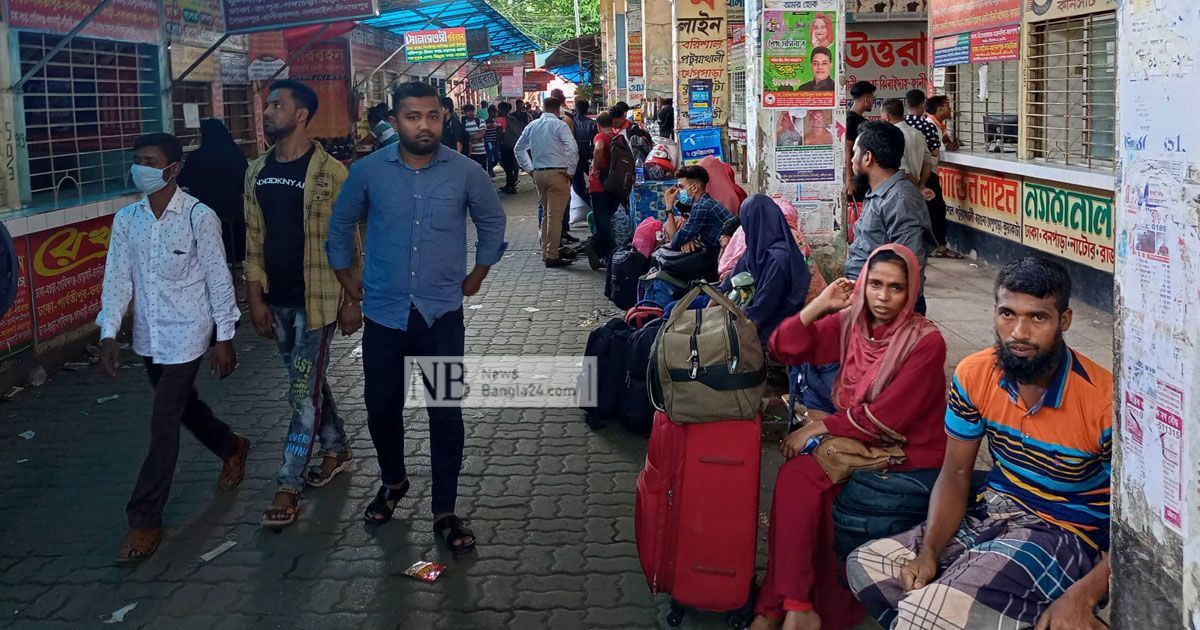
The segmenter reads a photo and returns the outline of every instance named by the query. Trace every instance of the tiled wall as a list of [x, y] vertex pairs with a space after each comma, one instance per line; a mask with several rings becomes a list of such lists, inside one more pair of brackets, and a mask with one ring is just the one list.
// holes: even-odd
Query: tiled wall
[[14, 238], [47, 230], [65, 226], [103, 216], [113, 215], [122, 208], [132, 203], [138, 199], [138, 195], [128, 195], [122, 197], [71, 207], [33, 215], [2, 220], [4, 224]]

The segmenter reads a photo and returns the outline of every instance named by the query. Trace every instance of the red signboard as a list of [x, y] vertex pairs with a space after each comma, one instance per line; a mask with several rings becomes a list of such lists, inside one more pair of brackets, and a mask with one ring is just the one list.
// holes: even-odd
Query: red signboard
[[331, 138], [344, 137], [350, 133], [350, 116], [348, 82], [349, 75], [347, 49], [347, 43], [342, 41], [331, 41], [315, 44], [292, 59], [289, 70], [291, 78], [305, 82], [318, 94], [320, 105], [317, 114], [307, 130], [309, 136], [316, 138]]
[[979, 63], [995, 61], [1019, 60], [1019, 26], [1010, 26], [992, 30], [971, 32], [970, 37], [970, 62]]
[[642, 39], [642, 34], [628, 35], [627, 55], [628, 65], [628, 75], [634, 77], [640, 77], [644, 75]]
[[226, 33], [243, 33], [264, 30], [277, 30], [289, 27], [312, 24], [351, 21], [378, 15], [377, 0], [223, 0]]
[[932, 37], [937, 37], [1012, 25], [1020, 22], [1022, 0], [929, 0]]
[[[142, 43], [158, 43], [160, 37], [159, 14], [159, 3], [155, 0], [115, 0], [105, 8], [81, 31], [80, 36]], [[99, 0], [8, 0], [10, 26], [14, 28], [64, 34], [76, 27], [99, 4]]]
[[28, 240], [25, 236], [13, 239], [20, 269], [18, 279], [17, 291], [13, 305], [0, 322], [0, 356], [6, 356], [22, 349], [33, 341], [33, 325], [31, 299], [28, 281]]
[[38, 341], [45, 341], [94, 320], [100, 309], [101, 292], [113, 216], [107, 216], [71, 225], [36, 233], [29, 237], [34, 302], [36, 306]]

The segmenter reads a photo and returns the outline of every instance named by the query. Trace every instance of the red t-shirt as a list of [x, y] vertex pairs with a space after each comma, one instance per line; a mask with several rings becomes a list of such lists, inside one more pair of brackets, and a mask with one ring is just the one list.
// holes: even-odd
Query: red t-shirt
[[593, 140], [596, 148], [601, 149], [599, 158], [594, 159], [589, 174], [589, 192], [605, 192], [601, 176], [605, 168], [607, 168], [611, 149], [610, 143], [614, 135], [605, 133], [598, 133]]

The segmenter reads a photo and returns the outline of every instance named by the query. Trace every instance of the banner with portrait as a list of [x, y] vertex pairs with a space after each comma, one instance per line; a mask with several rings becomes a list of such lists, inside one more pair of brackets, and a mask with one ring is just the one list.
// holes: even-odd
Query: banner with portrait
[[832, 12], [764, 10], [762, 22], [763, 44], [763, 80], [762, 105], [766, 108], [832, 108], [837, 106], [837, 47], [835, 42], [837, 13]]

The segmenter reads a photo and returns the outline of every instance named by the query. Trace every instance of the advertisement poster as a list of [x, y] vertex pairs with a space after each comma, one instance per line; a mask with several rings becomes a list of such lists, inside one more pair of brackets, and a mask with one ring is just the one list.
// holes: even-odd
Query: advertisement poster
[[1113, 272], [1115, 259], [1113, 200], [1111, 196], [1098, 191], [1090, 192], [1046, 181], [1027, 179], [1022, 183], [1022, 201], [1025, 245], [1104, 271]]
[[32, 342], [34, 336], [31, 297], [28, 279], [29, 253], [27, 237], [18, 237], [13, 240], [19, 268], [15, 298], [12, 306], [0, 321], [0, 357], [8, 356], [25, 348]]
[[1117, 7], [1117, 0], [1026, 0], [1026, 4], [1023, 17], [1027, 23], [1058, 19], [1099, 12], [1115, 11]]
[[316, 115], [307, 130], [310, 137], [343, 137], [350, 133], [348, 46], [346, 41], [327, 41], [314, 44], [293, 58], [289, 70], [292, 78], [306, 83], [316, 91], [320, 104]]
[[[289, 55], [287, 44], [282, 31], [252, 33], [248, 36], [247, 71], [248, 78], [253, 81], [264, 81], [269, 80], [273, 77], [281, 79], [289, 78], [290, 70], [286, 65], [286, 60]], [[276, 75], [282, 67], [282, 72]]]
[[32, 287], [37, 319], [36, 337], [40, 341], [46, 341], [94, 320], [99, 312], [105, 262], [113, 217], [107, 216], [59, 228], [36, 233], [29, 237], [29, 250], [31, 254]]
[[712, 124], [723, 125], [728, 119], [730, 81], [728, 57], [728, 27], [725, 3], [714, 3], [709, 0], [679, 0], [675, 5], [675, 24], [678, 49], [678, 64], [677, 89], [681, 102], [675, 104], [679, 114], [679, 127], [691, 126], [688, 117], [691, 108], [687, 100], [690, 81], [694, 79], [708, 79], [712, 81]]
[[835, 42], [837, 14], [832, 12], [791, 12], [767, 10], [763, 12], [763, 88], [762, 105], [767, 108], [831, 108], [837, 106], [836, 71], [837, 52]]
[[981, 63], [995, 61], [1019, 60], [1019, 26], [1010, 26], [997, 29], [982, 31], [977, 31], [970, 34], [970, 63]]
[[775, 135], [774, 140], [776, 169], [780, 181], [789, 183], [802, 182], [835, 182], [835, 159], [832, 128], [833, 111], [825, 109], [790, 109], [773, 111]]
[[640, 33], [638, 34], [630, 34], [628, 37], [628, 72], [631, 84], [637, 78], [644, 77], [643, 53], [642, 44], [642, 37]]
[[919, 20], [925, 17], [927, 9], [927, 0], [846, 0], [846, 10], [854, 15], [854, 22], [880, 21], [887, 20], [893, 21], [908, 20]]
[[935, 39], [933, 43], [933, 64], [935, 68], [945, 68], [970, 63], [971, 47], [971, 38], [969, 32]]
[[165, 0], [163, 4], [166, 32], [173, 43], [183, 43], [206, 48], [213, 45], [220, 39], [224, 26], [221, 4], [220, 0]]
[[524, 68], [520, 66], [513, 66], [502, 72], [500, 76], [501, 80], [500, 87], [500, 96], [508, 98], [519, 98], [523, 96], [524, 78]]
[[994, 172], [968, 171], [943, 164], [938, 167], [938, 174], [947, 206], [947, 216], [949, 220], [1013, 241], [1022, 242], [1022, 226], [1020, 192], [1020, 181], [1008, 175]]
[[694, 125], [711, 125], [713, 118], [712, 97], [713, 83], [712, 79], [690, 79], [688, 86], [689, 116], [690, 123]]
[[[80, 32], [80, 36], [140, 43], [156, 43], [160, 40], [159, 5], [157, 0], [115, 0], [102, 11]], [[97, 2], [29, 0], [8, 0], [9, 27], [63, 34], [70, 32], [94, 9]]]
[[876, 87], [876, 103], [880, 106], [885, 99], [894, 97], [901, 98], [911, 89], [927, 89], [928, 80], [927, 65], [929, 42], [923, 29], [914, 37], [912, 28], [907, 25], [899, 25], [887, 22], [872, 22], [864, 24], [855, 24], [853, 29], [847, 27], [843, 54], [845, 61], [845, 76], [843, 82], [847, 92], [854, 83], [861, 80], [871, 81]]
[[932, 36], [937, 37], [1018, 24], [1021, 19], [1021, 5], [1024, 0], [929, 0]]
[[714, 156], [724, 161], [720, 129], [715, 127], [698, 127], [678, 130], [682, 161], [683, 165], [694, 165], [704, 158], [710, 156]]
[[377, 0], [316, 0], [222, 0], [226, 31], [232, 33], [244, 33], [263, 30], [277, 30], [293, 26], [357, 20], [378, 15]]
[[410, 63], [429, 61], [441, 61], [468, 58], [467, 47], [466, 29], [462, 27], [432, 30], [408, 32], [404, 34], [406, 60]]

